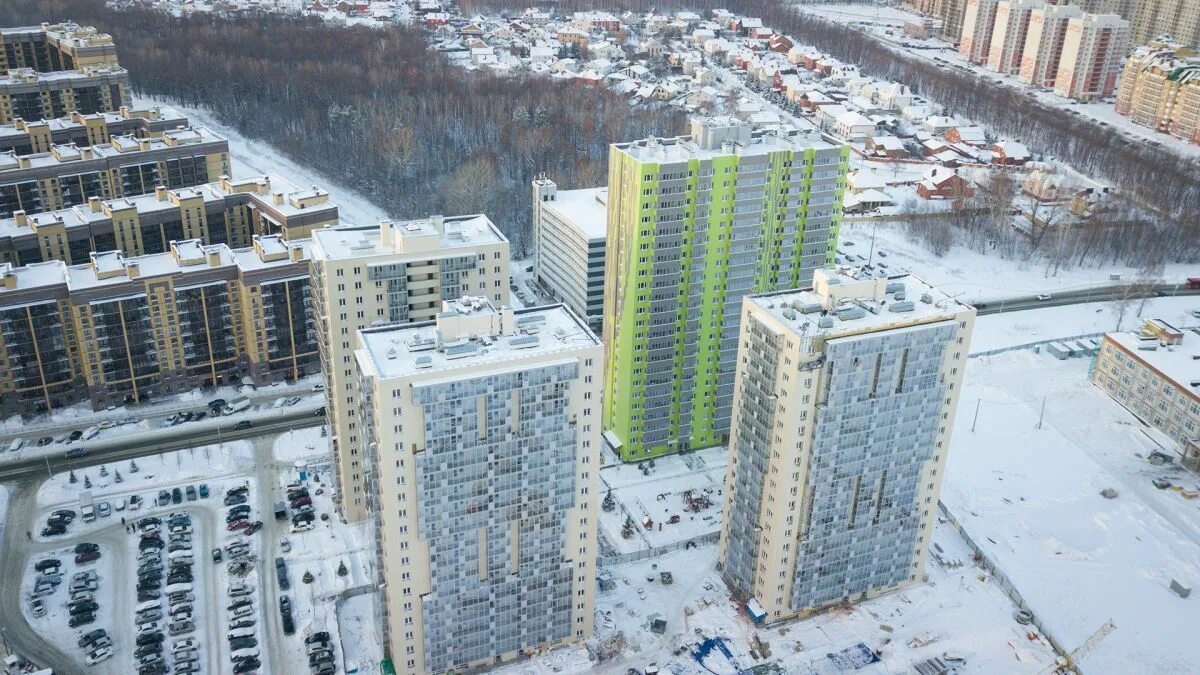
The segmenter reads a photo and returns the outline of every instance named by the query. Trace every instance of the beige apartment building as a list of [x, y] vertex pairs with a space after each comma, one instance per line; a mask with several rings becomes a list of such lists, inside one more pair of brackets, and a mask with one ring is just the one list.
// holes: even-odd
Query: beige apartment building
[[0, 153], [12, 152], [18, 156], [50, 152], [54, 146], [76, 145], [85, 147], [109, 143], [116, 136], [132, 136], [138, 139], [161, 138], [167, 131], [190, 126], [187, 117], [172, 108], [156, 106], [144, 109], [132, 109], [123, 105], [118, 111], [84, 114], [76, 111], [60, 118], [37, 120], [15, 119], [12, 123], [0, 126]]
[[743, 302], [732, 431], [725, 487], [727, 502], [718, 551], [719, 568], [737, 598], [757, 620], [773, 623], [900, 588], [922, 580], [975, 318], [975, 310], [910, 275], [877, 279], [856, 270], [817, 270], [811, 289], [749, 296]]
[[251, 247], [234, 251], [223, 244], [205, 245], [198, 240], [171, 241], [168, 252], [129, 257], [116, 250], [90, 254], [88, 263], [70, 266], [57, 260], [17, 267], [0, 263], [0, 410], [6, 415], [42, 412], [87, 400], [97, 409], [187, 391], [199, 386], [238, 383], [247, 375], [258, 385], [294, 380], [318, 371], [319, 360], [308, 297], [307, 242], [285, 242], [277, 235], [255, 236]]
[[381, 617], [385, 655], [402, 675], [473, 671], [590, 637], [593, 629], [601, 432], [602, 346], [583, 320], [561, 304], [527, 309], [496, 308], [488, 297], [463, 296], [441, 302], [435, 320], [361, 330], [357, 338], [356, 371], [362, 382], [360, 456], [366, 457], [369, 490], [379, 498], [373, 503], [382, 591]]
[[1083, 18], [1084, 12], [1074, 5], [1049, 5], [1031, 10], [1030, 19], [1018, 77], [1021, 82], [1047, 88], [1053, 88], [1058, 74], [1069, 20]]
[[200, 185], [230, 174], [228, 143], [224, 138], [205, 128], [177, 128], [165, 132], [158, 138], [139, 138], [133, 135], [114, 137], [101, 144], [86, 146], [71, 144], [52, 146], [47, 152], [19, 155], [15, 152], [0, 153], [0, 215], [8, 216], [18, 211], [37, 213], [83, 204], [90, 198], [112, 199], [147, 194], [162, 186], [171, 189]]
[[533, 233], [534, 243], [533, 272], [535, 278], [555, 300], [564, 303], [580, 316], [584, 317], [593, 330], [600, 331], [603, 321], [605, 255], [607, 235], [607, 187], [559, 190], [555, 182], [545, 177], [533, 180]]
[[289, 241], [308, 238], [313, 230], [338, 223], [338, 208], [319, 187], [301, 188], [277, 176], [259, 176], [235, 180], [222, 175], [217, 182], [172, 190], [160, 185], [149, 194], [105, 200], [92, 196], [84, 205], [28, 215], [19, 210], [10, 218], [0, 219], [0, 261], [22, 266], [57, 259], [73, 265], [88, 262], [93, 251], [120, 250], [124, 255], [135, 256], [166, 252], [173, 240], [199, 239], [205, 244], [226, 244], [237, 249], [252, 246], [254, 235], [278, 235]]
[[1116, 112], [1129, 117], [1134, 123], [1169, 134], [1190, 143], [1200, 144], [1200, 59], [1195, 52], [1176, 43], [1164, 42], [1153, 42], [1149, 45], [1140, 47], [1126, 60], [1117, 93]]
[[339, 491], [337, 497], [347, 521], [360, 521], [367, 515], [372, 497], [365, 489], [366, 478], [359, 450], [365, 429], [359, 413], [358, 378], [352, 357], [359, 346], [357, 332], [372, 326], [433, 320], [441, 310], [443, 301], [467, 295], [485, 297], [498, 306], [509, 304], [509, 242], [485, 214], [453, 217], [431, 216], [425, 219], [400, 222], [383, 221], [378, 226], [326, 228], [312, 231], [312, 290], [328, 399], [327, 411], [331, 429]]
[[91, 66], [117, 64], [117, 51], [111, 35], [99, 32], [96, 28], [67, 22], [55, 24], [44, 23], [38, 26], [5, 28], [0, 28], [0, 72], [24, 68], [45, 72], [75, 70]]
[[1054, 90], [1056, 94], [1076, 100], [1086, 101], [1112, 96], [1129, 44], [1129, 23], [1116, 15], [1086, 14], [1068, 21], [1058, 73], [1055, 78]]
[[1181, 445], [1178, 450], [1183, 457], [1189, 444], [1195, 445], [1200, 437], [1200, 367], [1195, 355], [1200, 352], [1200, 339], [1193, 335], [1188, 340], [1184, 332], [1160, 320], [1147, 320], [1140, 329], [1130, 331], [1109, 333], [1104, 336], [1092, 370], [1092, 381], [1145, 423], [1159, 430]]
[[991, 42], [999, 0], [966, 0], [962, 23], [962, 29], [959, 45], [959, 54], [970, 62], [983, 64], [987, 61], [991, 46]]
[[1134, 5], [1129, 16], [1131, 24], [1131, 38], [1134, 44], [1139, 45], [1146, 44], [1162, 36], [1170, 36], [1174, 41], [1194, 49], [1200, 48], [1200, 0], [1138, 0]]
[[1041, 0], [1001, 0], [997, 5], [995, 20], [987, 58], [986, 66], [991, 70], [999, 73], [1015, 75], [1019, 73], [1033, 9], [1043, 8], [1046, 4]]

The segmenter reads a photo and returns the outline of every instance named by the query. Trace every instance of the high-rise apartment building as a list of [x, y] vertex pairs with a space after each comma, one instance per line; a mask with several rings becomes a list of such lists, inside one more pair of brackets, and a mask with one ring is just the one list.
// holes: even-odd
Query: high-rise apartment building
[[959, 41], [959, 53], [967, 60], [974, 63], [984, 63], [988, 59], [999, 0], [966, 0], [963, 17], [961, 37]]
[[92, 253], [87, 264], [69, 266], [58, 260], [18, 267], [0, 263], [0, 409], [5, 415], [39, 412], [89, 400], [96, 409], [186, 391], [199, 386], [241, 382], [246, 375], [259, 385], [296, 379], [318, 371], [319, 360], [308, 294], [307, 242], [286, 242], [277, 236], [255, 236], [251, 248], [232, 250], [223, 244], [205, 246], [199, 240], [171, 241], [168, 252], [134, 257], [115, 251]]
[[610, 153], [608, 232], [603, 332], [607, 349], [604, 423], [607, 436], [625, 460], [638, 460], [683, 450], [723, 444], [729, 429], [741, 299], [745, 295], [808, 284], [815, 270], [833, 261], [849, 152], [849, 147], [814, 134], [753, 133], [745, 124], [730, 119], [694, 119], [691, 136], [613, 144]]
[[356, 358], [362, 389], [360, 451], [367, 458], [372, 492], [378, 492], [376, 531], [383, 592], [384, 645], [397, 673], [408, 675], [466, 671], [588, 638], [593, 630], [598, 482], [601, 434], [599, 413], [603, 349], [587, 325], [562, 305], [514, 310], [464, 295], [446, 303], [434, 321], [362, 330]]
[[0, 153], [14, 153], [18, 156], [50, 152], [53, 147], [62, 145], [91, 146], [109, 143], [114, 136], [132, 136], [138, 139], [161, 138], [167, 131], [189, 126], [188, 119], [176, 110], [166, 107], [154, 107], [141, 110], [122, 106], [118, 111], [87, 114], [73, 112], [61, 118], [31, 121], [19, 119], [10, 124], [0, 126]]
[[1200, 0], [1139, 0], [1133, 3], [1132, 13], [1124, 16], [1130, 17], [1132, 43], [1138, 45], [1146, 44], [1162, 36], [1169, 36], [1172, 40], [1192, 49], [1200, 49]]
[[12, 124], [18, 119], [29, 121], [60, 118], [75, 112], [87, 114], [117, 110], [129, 101], [129, 75], [117, 64], [116, 49], [111, 36], [74, 24], [44, 24], [38, 27], [0, 28], [0, 124]]
[[1129, 23], [1116, 15], [1085, 14], [1081, 17], [1069, 20], [1063, 43], [1063, 49], [1054, 87], [1055, 94], [1077, 100], [1092, 100], [1111, 96], [1116, 88], [1116, 81], [1129, 44]]
[[1154, 42], [1149, 45], [1140, 47], [1126, 60], [1120, 82], [1115, 109], [1119, 114], [1127, 115], [1134, 123], [1167, 133], [1188, 142], [1200, 144], [1200, 59], [1194, 52], [1175, 43]]
[[989, 69], [999, 73], [1015, 75], [1019, 72], [1033, 9], [1043, 8], [1046, 4], [1041, 0], [1001, 0], [997, 5], [995, 20], [986, 64]]
[[744, 301], [735, 389], [736, 402], [725, 488], [727, 503], [718, 552], [724, 578], [742, 602], [760, 606], [771, 623], [902, 587], [921, 578], [936, 517], [938, 499], [976, 311], [913, 277], [873, 278], [852, 272], [818, 270], [811, 289], [750, 296]]
[[565, 304], [580, 316], [585, 318], [594, 331], [602, 326], [607, 212], [607, 187], [570, 190], [559, 190], [553, 180], [540, 178], [533, 181], [534, 274], [536, 279], [556, 300]]
[[1018, 79], [1025, 83], [1048, 88], [1053, 88], [1058, 73], [1069, 21], [1082, 18], [1084, 14], [1078, 7], [1071, 5], [1049, 5], [1032, 10], [1024, 48], [1022, 52], [1021, 64]]
[[59, 209], [86, 203], [90, 197], [110, 199], [148, 194], [161, 185], [171, 189], [200, 185], [230, 174], [228, 141], [205, 128], [179, 128], [164, 132], [159, 138], [113, 137], [104, 143], [90, 146], [53, 145], [48, 152], [23, 155], [14, 152], [0, 153], [0, 216], [8, 216], [18, 211], [34, 213]]
[[1109, 333], [1104, 336], [1092, 370], [1091, 380], [1145, 423], [1154, 427], [1178, 443], [1181, 454], [1188, 443], [1200, 439], [1200, 396], [1197, 392], [1197, 381], [1200, 377], [1200, 370], [1197, 366], [1195, 336], [1189, 347], [1183, 347], [1186, 337], [1185, 332], [1161, 320], [1147, 320], [1139, 330]]
[[934, 15], [943, 19], [942, 34], [943, 38], [953, 42], [958, 42], [961, 37], [966, 1], [962, 0], [935, 0]]
[[443, 301], [467, 295], [485, 297], [498, 306], [509, 304], [509, 242], [485, 215], [450, 217], [432, 216], [426, 219], [400, 222], [384, 221], [374, 227], [348, 227], [317, 229], [312, 232], [312, 285], [326, 389], [339, 492], [337, 496], [345, 517], [352, 522], [366, 517], [371, 497], [366, 493], [364, 470], [359, 450], [365, 429], [359, 416], [358, 379], [352, 356], [358, 347], [357, 332], [371, 326], [433, 320], [441, 310]]
[[43, 72], [78, 70], [90, 66], [117, 64], [117, 50], [110, 34], [101, 33], [93, 27], [69, 23], [50, 24], [44, 23], [39, 26], [0, 28], [0, 72], [25, 68]]
[[277, 176], [261, 176], [235, 180], [222, 175], [219, 181], [205, 185], [172, 190], [159, 186], [151, 194], [107, 200], [92, 196], [84, 205], [28, 215], [21, 211], [0, 220], [0, 261], [20, 266], [54, 259], [77, 265], [90, 261], [90, 252], [118, 250], [129, 257], [166, 252], [173, 240], [199, 239], [205, 244], [227, 244], [235, 248], [252, 247], [254, 235], [280, 235], [288, 241], [307, 238], [314, 229], [338, 223], [338, 208], [319, 187], [302, 189]]

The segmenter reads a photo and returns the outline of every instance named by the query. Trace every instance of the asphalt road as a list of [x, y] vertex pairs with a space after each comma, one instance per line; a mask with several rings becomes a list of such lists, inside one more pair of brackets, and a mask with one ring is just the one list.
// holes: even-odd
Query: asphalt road
[[[219, 418], [222, 424], [190, 423], [133, 434], [115, 436], [110, 439], [87, 442], [88, 455], [82, 457], [66, 459], [64, 449], [55, 456], [46, 455], [0, 464], [0, 482], [42, 477], [55, 473], [116, 461], [134, 459], [146, 456], [203, 445], [249, 438], [258, 435], [323, 424], [326, 418], [314, 415], [323, 405], [301, 404], [279, 410], [262, 411], [262, 416], [242, 415]], [[236, 423], [250, 419], [254, 425], [246, 429], [235, 429]]]
[[1052, 294], [1050, 300], [1038, 300], [1036, 296], [1015, 297], [1002, 300], [986, 300], [976, 303], [979, 315], [984, 315], [1097, 302], [1109, 302], [1122, 299], [1139, 300], [1143, 298], [1182, 296], [1200, 296], [1200, 289], [1189, 289], [1180, 284], [1160, 284], [1151, 287], [1148, 291], [1130, 296], [1125, 286], [1111, 286], [1080, 290], [1057, 292]]

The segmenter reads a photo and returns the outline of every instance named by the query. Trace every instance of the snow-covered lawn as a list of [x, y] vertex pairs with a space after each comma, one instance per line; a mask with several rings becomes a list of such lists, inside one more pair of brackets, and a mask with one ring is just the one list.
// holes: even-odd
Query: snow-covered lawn
[[[654, 467], [649, 469], [649, 463], [610, 465], [601, 470], [601, 500], [611, 489], [617, 506], [613, 511], [600, 511], [600, 526], [603, 536], [621, 554], [672, 544], [719, 531], [723, 500], [722, 491], [727, 459], [726, 449], [720, 446], [682, 455], [673, 455], [654, 460]], [[698, 512], [685, 510], [684, 493], [689, 490], [704, 496], [712, 505]], [[637, 526], [635, 535], [627, 540], [621, 534], [627, 516], [632, 517]], [[649, 516], [653, 528], [644, 529], [643, 518]], [[674, 515], [680, 516], [680, 522], [672, 524], [667, 521]], [[649, 475], [643, 475], [643, 468], [649, 471]]]
[[[1121, 282], [1110, 280], [1109, 274], [1120, 273], [1124, 281], [1140, 279], [1138, 270], [1124, 266], [1082, 267], [1060, 270], [1053, 276], [1047, 276], [1045, 261], [1024, 262], [1002, 258], [998, 255], [985, 255], [957, 246], [943, 257], [936, 257], [919, 243], [909, 239], [902, 224], [881, 222], [850, 222], [843, 224], [840, 230], [838, 248], [842, 252], [873, 258], [874, 263], [884, 262], [889, 272], [908, 271], [948, 293], [958, 295], [966, 302], [989, 301], [998, 302], [1001, 298], [1024, 296], [1115, 285]], [[1170, 264], [1165, 266], [1160, 278], [1163, 283], [1181, 283], [1189, 276], [1195, 276], [1196, 265]], [[875, 241], [873, 257], [869, 253], [873, 235]]]
[[[1189, 588], [1200, 582], [1200, 505], [1171, 490], [1159, 492], [1149, 484], [1152, 478], [1164, 475], [1194, 490], [1198, 482], [1195, 475], [1149, 465], [1143, 458], [1165, 441], [1087, 381], [1087, 360], [1058, 361], [1050, 357], [1023, 351], [973, 361], [967, 373], [941, 501], [1018, 588], [1045, 626], [1069, 651], [1078, 647], [1111, 618], [1117, 628], [1079, 661], [1086, 673], [1189, 673], [1200, 656], [1200, 645], [1192, 641], [1190, 627], [1200, 621], [1200, 607], [1194, 599], [1184, 600], [1168, 589], [1173, 578]], [[982, 401], [975, 433], [970, 432], [976, 400]], [[1115, 488], [1119, 495], [1110, 501], [1099, 494], [1106, 488]], [[1042, 429], [1037, 428], [1042, 401], [1047, 402]]]
[[344, 648], [343, 663], [345, 673], [367, 673], [377, 666], [381, 659], [383, 651], [379, 641], [379, 627], [375, 619], [374, 608], [375, 596], [371, 594], [361, 594], [341, 601], [337, 607], [338, 630], [341, 638], [340, 644]]

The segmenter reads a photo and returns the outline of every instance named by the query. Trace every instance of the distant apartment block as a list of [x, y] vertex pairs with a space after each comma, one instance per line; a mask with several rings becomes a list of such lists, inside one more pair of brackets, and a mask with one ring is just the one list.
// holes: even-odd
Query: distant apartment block
[[1139, 330], [1109, 333], [1105, 335], [1092, 370], [1092, 381], [1145, 423], [1152, 426], [1179, 443], [1181, 455], [1189, 442], [1195, 444], [1200, 437], [1200, 352], [1200, 339], [1193, 335], [1188, 341], [1184, 332], [1160, 320], [1147, 320]]
[[168, 252], [130, 258], [116, 251], [92, 253], [87, 264], [69, 266], [59, 260], [19, 267], [0, 263], [0, 409], [6, 414], [39, 412], [88, 400], [98, 409], [219, 384], [239, 383], [247, 375], [258, 385], [291, 380], [319, 371], [319, 360], [308, 296], [307, 242], [286, 242], [277, 236], [255, 237], [251, 248], [232, 250], [222, 244], [205, 246], [198, 240], [172, 241]]
[[319, 229], [312, 232], [312, 280], [322, 361], [329, 401], [328, 409], [339, 489], [338, 499], [345, 516], [350, 522], [364, 519], [374, 495], [367, 494], [360, 447], [365, 431], [358, 395], [358, 378], [353, 359], [358, 345], [358, 331], [373, 326], [435, 320], [444, 302], [464, 296], [485, 297], [497, 306], [509, 305], [509, 242], [485, 214], [453, 217], [431, 216], [425, 219], [400, 222], [384, 221], [374, 227], [346, 227]]
[[1126, 60], [1117, 93], [1116, 112], [1129, 117], [1134, 123], [1169, 134], [1190, 143], [1200, 144], [1200, 59], [1195, 52], [1175, 43], [1154, 42], [1147, 46], [1140, 47]]
[[383, 627], [385, 653], [399, 674], [465, 673], [592, 636], [596, 564], [602, 346], [583, 321], [562, 305], [516, 310], [494, 307], [488, 299], [464, 296], [440, 306], [433, 321], [361, 330], [355, 355], [362, 390], [359, 451], [366, 459], [371, 494], [377, 495], [375, 527], [383, 601], [377, 624]]
[[743, 304], [730, 454], [725, 485], [727, 504], [718, 550], [720, 570], [739, 600], [771, 623], [870, 597], [920, 581], [936, 519], [938, 499], [976, 311], [911, 276], [872, 278], [849, 271], [817, 270], [811, 289], [749, 296]]
[[958, 42], [961, 36], [966, 3], [966, 0], [934, 0], [934, 8], [933, 15], [943, 19], [942, 36], [951, 42]]
[[1033, 9], [1045, 7], [1043, 0], [1000, 0], [997, 6], [994, 25], [986, 64], [989, 69], [999, 73], [1015, 75], [1019, 73]]
[[94, 27], [87, 27], [72, 23], [48, 24], [44, 23], [39, 26], [0, 28], [0, 72], [25, 68], [41, 72], [77, 70], [85, 67], [117, 64], [117, 50], [111, 36], [97, 31]]
[[118, 111], [87, 114], [73, 112], [62, 118], [33, 121], [18, 119], [9, 124], [0, 126], [0, 153], [12, 152], [18, 155], [26, 155], [50, 152], [54, 146], [68, 145], [91, 146], [109, 143], [113, 137], [132, 136], [138, 139], [161, 138], [165, 132], [189, 126], [188, 119], [176, 110], [165, 107], [155, 107], [142, 110], [136, 110], [123, 106]]
[[553, 181], [543, 178], [533, 181], [534, 251], [534, 274], [536, 279], [557, 300], [585, 319], [593, 330], [599, 330], [602, 324], [603, 312], [607, 210], [607, 187], [570, 190], [559, 190]]
[[1053, 89], [1058, 73], [1070, 19], [1080, 19], [1085, 15], [1078, 7], [1071, 5], [1049, 5], [1042, 8], [1036, 8], [1032, 10], [1024, 48], [1022, 52], [1021, 64], [1018, 79], [1024, 83]]
[[1200, 49], [1200, 0], [1139, 0], [1134, 3], [1130, 14], [1123, 15], [1130, 18], [1132, 42], [1138, 45], [1146, 44], [1162, 36], [1168, 36], [1174, 41], [1193, 49]]
[[850, 148], [815, 134], [752, 133], [750, 127], [734, 119], [693, 119], [691, 136], [615, 144], [610, 149], [607, 250], [603, 333], [607, 352], [604, 425], [607, 439], [625, 460], [641, 460], [682, 450], [724, 444], [729, 430], [742, 297], [755, 293], [810, 284], [814, 271], [833, 261]]
[[105, 200], [95, 196], [79, 206], [33, 214], [17, 211], [13, 217], [0, 219], [0, 261], [22, 266], [56, 259], [75, 265], [90, 261], [90, 252], [115, 250], [133, 256], [167, 252], [171, 241], [197, 239], [206, 244], [227, 244], [233, 248], [251, 247], [254, 235], [281, 235], [286, 241], [308, 238], [313, 230], [338, 223], [338, 210], [324, 190], [315, 187], [302, 189], [274, 175], [235, 180], [222, 175], [216, 183], [171, 190], [161, 186], [146, 195]]
[[962, 31], [959, 43], [959, 52], [961, 56], [971, 62], [981, 64], [987, 61], [991, 46], [991, 42], [999, 0], [966, 0], [962, 24]]
[[1086, 14], [1082, 17], [1069, 20], [1063, 43], [1063, 49], [1054, 88], [1056, 94], [1073, 99], [1086, 101], [1112, 96], [1129, 44], [1129, 23], [1116, 15]]
[[75, 112], [89, 114], [116, 110], [129, 102], [129, 75], [117, 64], [116, 49], [111, 37], [92, 28], [68, 23], [32, 27], [0, 28], [0, 124], [12, 124], [19, 118], [29, 121], [60, 118]]
[[18, 156], [15, 152], [0, 153], [0, 216], [9, 216], [16, 212], [39, 213], [87, 203], [89, 198], [113, 199], [152, 193], [159, 185], [172, 189], [200, 185], [231, 173], [227, 140], [204, 128], [183, 128], [167, 131], [157, 138], [138, 138], [132, 135], [115, 137], [104, 143], [90, 146], [54, 145], [46, 152]]

